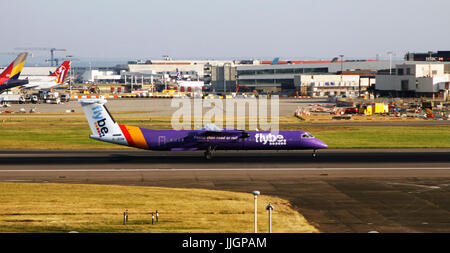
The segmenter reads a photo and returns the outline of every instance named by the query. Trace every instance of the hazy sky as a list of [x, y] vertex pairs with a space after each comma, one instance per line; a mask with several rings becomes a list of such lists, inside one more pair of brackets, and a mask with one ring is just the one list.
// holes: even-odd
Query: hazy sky
[[[48, 47], [67, 48], [69, 53], [79, 57], [105, 58], [154, 59], [166, 54], [176, 59], [189, 58], [194, 59], [215, 58], [249, 58], [276, 57], [296, 59], [303, 57], [328, 58], [343, 54], [349, 58], [375, 58], [376, 53], [385, 58], [388, 51], [394, 51], [399, 58], [408, 51], [450, 50], [450, 13], [450, 0], [306, 0], [302, 1], [274, 0], [189, 0], [185, 1], [89, 0], [64, 1], [60, 0], [1, 0], [2, 11], [0, 15], [1, 33], [0, 52], [11, 52], [17, 47]], [[47, 55], [50, 53], [36, 51], [37, 54]]]

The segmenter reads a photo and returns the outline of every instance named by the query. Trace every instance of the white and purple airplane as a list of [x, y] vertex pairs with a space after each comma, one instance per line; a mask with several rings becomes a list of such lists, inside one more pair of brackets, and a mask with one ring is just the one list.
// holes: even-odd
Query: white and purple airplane
[[207, 125], [205, 128], [197, 130], [155, 130], [126, 125], [118, 124], [110, 114], [104, 104], [107, 102], [103, 97], [99, 99], [80, 99], [79, 101], [85, 113], [92, 132], [90, 138], [101, 141], [123, 145], [142, 149], [162, 151], [186, 151], [205, 150], [204, 155], [206, 159], [211, 159], [215, 150], [313, 150], [313, 157], [315, 157], [316, 150], [329, 148], [326, 144], [309, 133], [304, 131], [280, 131], [276, 132], [266, 131], [249, 131], [233, 129], [221, 129], [214, 125]]

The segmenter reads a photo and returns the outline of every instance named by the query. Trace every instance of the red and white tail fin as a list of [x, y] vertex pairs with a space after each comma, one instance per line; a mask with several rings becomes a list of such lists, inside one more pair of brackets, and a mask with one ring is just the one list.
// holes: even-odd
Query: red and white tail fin
[[55, 72], [52, 73], [48, 76], [52, 76], [56, 77], [55, 81], [57, 84], [61, 84], [64, 83], [65, 79], [70, 68], [71, 62], [72, 61], [64, 61], [61, 66], [56, 69]]

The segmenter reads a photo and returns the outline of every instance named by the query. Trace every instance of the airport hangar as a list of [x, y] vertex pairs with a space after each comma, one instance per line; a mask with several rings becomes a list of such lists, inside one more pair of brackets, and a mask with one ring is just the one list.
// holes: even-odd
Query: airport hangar
[[366, 60], [350, 61], [348, 60], [339, 62], [323, 61], [301, 61], [291, 64], [264, 65], [244, 66], [237, 66], [237, 82], [239, 86], [243, 86], [267, 92], [285, 92], [299, 91], [298, 95], [315, 97], [316, 96], [343, 95], [350, 95], [358, 90], [361, 85], [365, 90], [375, 82], [375, 75], [378, 71], [389, 69], [390, 61], [376, 61]]
[[402, 97], [427, 97], [440, 98], [446, 101], [450, 96], [450, 63], [436, 62], [425, 62], [407, 62], [396, 65], [394, 70], [390, 73], [380, 73], [376, 75], [376, 88], [375, 93], [381, 96]]

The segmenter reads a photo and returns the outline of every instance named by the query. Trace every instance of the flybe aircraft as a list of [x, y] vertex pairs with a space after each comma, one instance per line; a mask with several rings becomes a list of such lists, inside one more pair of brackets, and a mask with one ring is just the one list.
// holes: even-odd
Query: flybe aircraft
[[71, 61], [64, 61], [61, 66], [60, 66], [52, 73], [45, 77], [41, 77], [35, 78], [32, 77], [28, 78], [29, 83], [23, 86], [25, 88], [30, 89], [28, 88], [39, 89], [48, 89], [53, 88], [64, 83], [71, 64]]
[[15, 87], [24, 85], [28, 83], [28, 80], [22, 80], [18, 79], [25, 63], [27, 57], [27, 53], [23, 52], [0, 74], [0, 92]]
[[150, 150], [171, 151], [186, 151], [205, 150], [204, 155], [206, 159], [211, 159], [215, 150], [314, 150], [313, 155], [315, 158], [315, 151], [319, 149], [324, 149], [329, 146], [309, 133], [304, 131], [280, 131], [276, 132], [264, 131], [248, 131], [233, 129], [221, 129], [214, 125], [208, 125], [202, 129], [196, 130], [155, 130], [126, 125], [118, 124], [113, 118], [105, 106], [106, 101], [103, 97], [99, 99], [81, 99], [79, 100], [87, 118], [92, 134], [90, 138], [101, 141]]

